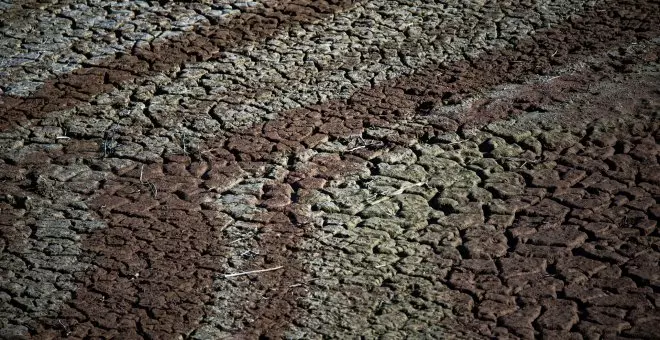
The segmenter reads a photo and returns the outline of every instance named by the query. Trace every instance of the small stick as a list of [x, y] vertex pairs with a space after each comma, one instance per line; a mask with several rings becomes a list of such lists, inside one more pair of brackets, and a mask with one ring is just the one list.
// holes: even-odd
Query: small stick
[[373, 205], [378, 204], [390, 199], [390, 197], [388, 196], [383, 196], [385, 197], [381, 197], [381, 198], [371, 202], [370, 205]]
[[241, 273], [227, 274], [224, 275], [225, 278], [229, 278], [234, 277], [246, 275], [258, 273], [267, 272], [281, 269], [284, 266], [279, 266], [271, 268], [258, 270], [257, 270], [242, 272]]
[[362, 146], [358, 146], [347, 150], [347, 152], [351, 152], [364, 148], [366, 148], [366, 145], [360, 145]]
[[415, 183], [405, 186], [404, 186], [399, 189], [392, 192], [383, 194], [385, 196], [378, 199], [376, 200], [371, 202], [370, 205], [373, 205], [387, 200], [394, 196], [402, 194], [405, 190], [418, 186], [422, 186], [427, 184], [427, 182], [417, 182], [419, 183]]
[[242, 240], [244, 240], [253, 236], [254, 236], [254, 233], [252, 232], [250, 232], [246, 235], [248, 236], [240, 237], [228, 243], [228, 245], [230, 245], [238, 242]]
[[140, 175], [139, 179], [140, 183], [144, 183], [143, 180], [143, 174], [144, 164], [142, 164], [140, 171]]
[[65, 136], [57, 136], [56, 139], [68, 139], [66, 140], [71, 139], [71, 137]]

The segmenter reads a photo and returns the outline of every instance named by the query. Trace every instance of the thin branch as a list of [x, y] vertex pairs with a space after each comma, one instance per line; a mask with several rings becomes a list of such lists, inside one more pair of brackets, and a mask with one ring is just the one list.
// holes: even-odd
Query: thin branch
[[366, 148], [366, 145], [363, 145], [359, 146], [346, 150], [346, 152], [351, 152], [361, 149]]
[[258, 270], [257, 270], [242, 272], [241, 273], [227, 274], [224, 275], [225, 278], [229, 278], [234, 277], [246, 275], [260, 273], [278, 270], [283, 268], [283, 266], [279, 266], [271, 268]]

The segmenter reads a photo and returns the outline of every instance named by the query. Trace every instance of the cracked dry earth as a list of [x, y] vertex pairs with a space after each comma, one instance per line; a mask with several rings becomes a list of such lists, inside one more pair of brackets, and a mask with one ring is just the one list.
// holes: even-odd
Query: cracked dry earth
[[[313, 339], [539, 338], [548, 339], [660, 339], [660, 202], [660, 3], [651, 0], [459, 1], [371, 0], [151, 1], [0, 1], [0, 338], [13, 339], [245, 339], [268, 338]], [[264, 269], [274, 270], [230, 277], [224, 275]]]

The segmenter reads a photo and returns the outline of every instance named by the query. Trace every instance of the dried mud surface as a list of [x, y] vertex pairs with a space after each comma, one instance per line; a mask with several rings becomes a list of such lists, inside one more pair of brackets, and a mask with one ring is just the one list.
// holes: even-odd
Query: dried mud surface
[[[660, 5], [654, 1], [435, 2], [415, 1], [294, 1], [86, 2], [73, 0], [54, 4], [29, 1], [0, 2], [1, 38], [0, 111], [0, 338], [220, 339], [225, 338], [513, 338], [532, 339], [660, 338], [659, 216]], [[275, 270], [233, 277], [224, 275], [260, 269]]]

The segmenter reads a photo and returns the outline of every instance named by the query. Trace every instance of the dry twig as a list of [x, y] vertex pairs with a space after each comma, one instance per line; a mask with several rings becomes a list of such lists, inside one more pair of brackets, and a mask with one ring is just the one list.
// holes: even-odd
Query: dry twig
[[392, 192], [387, 193], [383, 194], [385, 196], [368, 203], [371, 205], [381, 203], [389, 199], [394, 196], [402, 194], [405, 190], [418, 186], [422, 186], [427, 184], [427, 182], [417, 182], [419, 183], [415, 183], [405, 186], [404, 186], [399, 189]]
[[346, 150], [346, 152], [351, 152], [364, 148], [366, 148], [366, 145], [360, 145], [362, 146], [357, 146], [353, 148]]
[[228, 278], [246, 275], [260, 273], [278, 270], [283, 268], [283, 266], [278, 266], [272, 268], [257, 270], [243, 272], [231, 274], [226, 274], [225, 273], [224, 278]]

